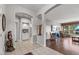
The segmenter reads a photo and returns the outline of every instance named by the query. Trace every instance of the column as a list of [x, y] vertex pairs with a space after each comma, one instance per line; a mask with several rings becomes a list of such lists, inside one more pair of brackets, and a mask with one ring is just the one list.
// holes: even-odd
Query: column
[[42, 26], [43, 34], [44, 46], [46, 46], [46, 25], [45, 14], [42, 14]]

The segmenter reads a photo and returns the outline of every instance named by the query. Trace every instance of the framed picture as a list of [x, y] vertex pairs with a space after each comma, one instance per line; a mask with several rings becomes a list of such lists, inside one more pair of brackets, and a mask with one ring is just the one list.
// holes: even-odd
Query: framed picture
[[4, 14], [2, 16], [2, 30], [5, 31], [6, 27], [6, 18]]
[[38, 25], [38, 30], [37, 28], [38, 32], [38, 35], [42, 35], [42, 25]]

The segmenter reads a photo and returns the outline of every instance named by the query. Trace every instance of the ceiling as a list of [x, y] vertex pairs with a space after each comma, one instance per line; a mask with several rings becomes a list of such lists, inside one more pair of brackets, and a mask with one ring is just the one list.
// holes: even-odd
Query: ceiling
[[[51, 10], [46, 16], [47, 20], [56, 21], [58, 21], [63, 22], [59, 20], [64, 19], [73, 18], [77, 17], [75, 18], [79, 17], [79, 4], [63, 4], [59, 6], [58, 7]], [[66, 21], [65, 19], [64, 21]]]
[[18, 4], [18, 5], [28, 9], [34, 12], [38, 12], [39, 10], [47, 5], [50, 5], [48, 4]]

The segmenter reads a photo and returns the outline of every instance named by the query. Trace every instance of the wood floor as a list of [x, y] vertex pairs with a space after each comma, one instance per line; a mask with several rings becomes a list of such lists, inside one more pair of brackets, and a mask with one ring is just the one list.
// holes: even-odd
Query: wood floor
[[47, 47], [52, 48], [50, 49], [55, 49], [55, 50], [60, 52], [66, 55], [79, 55], [79, 43], [78, 42], [76, 43], [77, 42], [72, 42], [72, 38], [61, 38], [63, 39], [59, 39], [55, 41], [56, 40], [52, 40], [48, 39], [46, 42]]

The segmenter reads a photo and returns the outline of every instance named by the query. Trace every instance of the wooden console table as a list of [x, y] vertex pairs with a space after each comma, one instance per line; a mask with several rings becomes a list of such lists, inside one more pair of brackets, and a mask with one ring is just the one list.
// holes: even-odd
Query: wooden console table
[[79, 42], [79, 35], [72, 35], [72, 41], [77, 42]]

